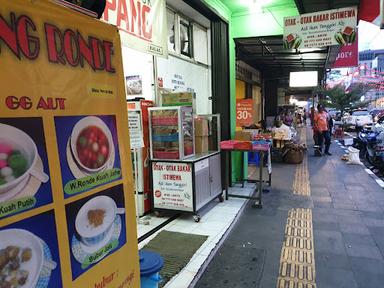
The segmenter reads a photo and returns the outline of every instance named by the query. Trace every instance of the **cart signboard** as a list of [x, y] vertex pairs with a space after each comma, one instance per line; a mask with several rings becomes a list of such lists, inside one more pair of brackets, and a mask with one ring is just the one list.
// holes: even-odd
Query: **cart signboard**
[[51, 1], [14, 1], [2, 1], [0, 8], [0, 77], [1, 81], [0, 102], [0, 255], [5, 251], [13, 252], [13, 262], [5, 261], [0, 280], [4, 287], [13, 286], [9, 281], [24, 283], [21, 287], [37, 287], [74, 288], [95, 287], [116, 288], [139, 287], [140, 277], [134, 205], [132, 170], [131, 166], [127, 114], [119, 32], [112, 26], [58, 5]]
[[154, 201], [154, 208], [186, 211], [190, 212], [194, 211], [193, 203], [192, 164], [188, 163], [157, 162], [156, 162], [152, 162], [152, 169]]
[[357, 7], [347, 7], [344, 8], [322, 11], [284, 18], [284, 27], [283, 44], [286, 49], [294, 49], [307, 48], [324, 47], [334, 45], [344, 45], [356, 42]]

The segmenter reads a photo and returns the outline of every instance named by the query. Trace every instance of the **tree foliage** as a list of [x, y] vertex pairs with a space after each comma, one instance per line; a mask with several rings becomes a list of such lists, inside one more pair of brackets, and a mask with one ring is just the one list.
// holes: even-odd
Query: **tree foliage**
[[321, 103], [330, 108], [335, 108], [336, 110], [340, 110], [342, 114], [349, 109], [354, 109], [366, 107], [369, 103], [369, 101], [361, 101], [361, 97], [371, 89], [364, 84], [352, 85], [354, 86], [347, 89], [342, 85], [340, 84], [330, 88], [325, 89], [323, 88], [318, 89], [318, 93], [325, 95], [325, 99], [322, 100]]

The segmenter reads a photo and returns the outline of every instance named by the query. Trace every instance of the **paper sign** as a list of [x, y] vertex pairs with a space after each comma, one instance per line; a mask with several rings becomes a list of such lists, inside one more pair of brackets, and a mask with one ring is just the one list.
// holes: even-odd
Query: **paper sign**
[[344, 8], [305, 14], [298, 16], [284, 18], [284, 27], [283, 44], [286, 49], [313, 48], [316, 47], [323, 47], [333, 45], [345, 45], [356, 41], [357, 7], [347, 7], [349, 8]]
[[253, 119], [254, 108], [253, 101], [252, 99], [237, 99], [236, 102], [236, 127], [250, 126], [250, 125], [254, 124]]
[[133, 49], [146, 53], [150, 53], [157, 56], [168, 57], [167, 31], [166, 14], [166, 0], [152, 0], [148, 1], [144, 0], [107, 0], [106, 5], [102, 19], [113, 25], [117, 26], [120, 32], [122, 44]]
[[193, 211], [192, 165], [189, 163], [176, 163], [156, 162], [152, 162], [153, 192], [154, 190], [154, 208], [188, 211]]
[[[13, 246], [21, 250], [13, 264], [19, 262], [21, 270], [26, 270], [28, 277], [22, 287], [49, 288], [109, 287], [124, 288], [140, 286], [140, 277], [133, 192], [133, 178], [131, 166], [127, 114], [119, 32], [113, 26], [58, 5], [51, 1], [32, 1], [15, 0], [2, 1], [0, 11], [0, 77], [1, 81], [0, 112], [0, 251]], [[16, 285], [5, 282], [14, 277], [3, 268], [0, 286], [9, 287]], [[30, 259], [21, 261], [21, 251], [30, 248]]]
[[144, 147], [143, 134], [142, 126], [141, 121], [141, 114], [140, 110], [129, 110], [128, 113], [128, 121], [129, 127], [130, 141], [131, 149], [139, 149]]

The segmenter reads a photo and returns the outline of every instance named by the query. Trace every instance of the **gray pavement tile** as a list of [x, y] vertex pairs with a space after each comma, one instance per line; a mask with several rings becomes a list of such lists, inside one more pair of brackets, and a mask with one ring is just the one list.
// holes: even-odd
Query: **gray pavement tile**
[[363, 224], [355, 223], [351, 223], [341, 222], [339, 223], [341, 232], [348, 233], [362, 234], [366, 235], [370, 235], [370, 232], [368, 228]]
[[346, 255], [346, 253], [343, 241], [341, 232], [333, 231], [315, 230], [314, 233], [314, 240], [315, 252], [334, 254]]
[[382, 260], [373, 259], [362, 257], [349, 257], [349, 261], [353, 271], [357, 274], [361, 272], [367, 272], [371, 274], [375, 274], [384, 275], [383, 270], [384, 272], [384, 261]]
[[[264, 274], [260, 282], [259, 286], [255, 286], [253, 287], [267, 288], [276, 287], [277, 279], [277, 274], [275, 277], [271, 276], [265, 277]], [[245, 286], [244, 288], [246, 288]]]
[[365, 218], [380, 219], [384, 220], [384, 213], [382, 212], [376, 212], [366, 211], [362, 211], [361, 214], [361, 216]]
[[362, 217], [363, 221], [366, 226], [379, 227], [384, 227], [384, 219], [379, 219], [364, 217]]
[[316, 221], [313, 221], [313, 228], [315, 231], [319, 230], [336, 231], [340, 232], [340, 228], [339, 223], [335, 222]]
[[[363, 221], [358, 211], [348, 210], [336, 210], [335, 212], [337, 220], [341, 223], [358, 223], [363, 224]], [[343, 212], [348, 213], [346, 212], [351, 211], [355, 213], [345, 214], [341, 214], [341, 212]]]
[[358, 210], [356, 205], [352, 202], [348, 203], [334, 202], [333, 203], [333, 207], [336, 209], [354, 210]]
[[379, 212], [384, 210], [378, 205], [371, 203], [364, 203], [360, 204], [359, 202], [356, 203], [358, 210], [362, 211]]
[[349, 270], [335, 268], [331, 268], [319, 266], [316, 265], [316, 281], [317, 287], [326, 288], [358, 288], [353, 272]]
[[320, 214], [335, 215], [334, 213], [336, 210], [332, 208], [314, 208], [312, 211], [313, 216]]
[[379, 288], [383, 287], [384, 279], [384, 275], [382, 274], [374, 274], [367, 272], [358, 271], [354, 273], [354, 275], [355, 279], [358, 284], [360, 288]]
[[333, 206], [331, 202], [313, 202], [314, 208], [333, 208]]
[[371, 235], [367, 235], [355, 233], [348, 233], [344, 232], [342, 233], [343, 239], [345, 244], [352, 245], [363, 245], [376, 246], [376, 243]]
[[346, 250], [348, 256], [359, 257], [363, 257], [372, 259], [383, 260], [382, 254], [381, 253], [377, 247], [378, 246], [367, 245], [353, 244], [355, 245], [349, 244], [345, 244]]
[[[364, 192], [366, 190], [362, 185], [358, 184], [359, 185], [345, 185], [345, 188], [348, 190], [355, 191], [359, 191]], [[354, 176], [355, 178], [355, 175]]]
[[332, 198], [327, 196], [313, 196], [311, 197], [313, 201], [314, 202], [332, 202]]
[[377, 201], [384, 202], [384, 195], [383, 191], [379, 191], [379, 192], [376, 191], [374, 192], [369, 193], [368, 197], [370, 197], [368, 198], [374, 201]]
[[334, 214], [330, 213], [329, 214], [323, 213], [321, 213], [317, 212], [318, 207], [317, 209], [316, 206], [313, 210], [312, 215], [313, 221], [322, 222], [333, 222], [338, 223], [338, 219], [337, 218]]
[[368, 228], [370, 232], [373, 235], [371, 236], [377, 237], [375, 236], [380, 237], [384, 237], [384, 227], [378, 226], [380, 227], [374, 226], [368, 226]]
[[345, 255], [335, 254], [323, 253], [316, 251], [315, 252], [315, 267], [339, 268], [347, 270], [350, 270], [351, 268], [349, 257]]
[[372, 234], [373, 238], [382, 254], [384, 255], [384, 235], [382, 234]]

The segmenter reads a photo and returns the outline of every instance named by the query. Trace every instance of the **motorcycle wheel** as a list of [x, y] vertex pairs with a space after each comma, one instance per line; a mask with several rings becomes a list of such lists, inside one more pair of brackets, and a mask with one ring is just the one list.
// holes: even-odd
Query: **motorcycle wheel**
[[365, 158], [369, 164], [375, 167], [376, 167], [375, 162], [376, 162], [374, 158], [375, 157], [370, 156], [367, 150], [365, 150]]
[[360, 158], [364, 158], [366, 155], [367, 151], [365, 147], [362, 146], [358, 148], [356, 147], [353, 148], [359, 149], [359, 156]]
[[384, 169], [384, 162], [379, 158], [372, 156], [369, 155], [368, 151], [367, 150], [365, 154], [365, 158], [368, 162], [368, 163], [381, 171], [383, 171]]

